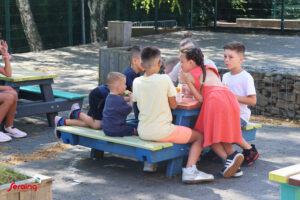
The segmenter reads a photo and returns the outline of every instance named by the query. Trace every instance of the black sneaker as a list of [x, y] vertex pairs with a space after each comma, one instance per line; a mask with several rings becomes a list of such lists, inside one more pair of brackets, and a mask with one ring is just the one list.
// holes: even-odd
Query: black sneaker
[[244, 158], [243, 154], [240, 153], [236, 151], [235, 152], [228, 156], [227, 157], [226, 161], [224, 165], [224, 168], [222, 169], [222, 173], [225, 178], [229, 178], [235, 175], [238, 170], [243, 162]]
[[209, 150], [209, 151], [205, 153], [202, 155], [201, 156], [201, 160], [210, 161], [218, 162], [222, 162], [223, 161], [219, 159], [221, 158], [212, 150]]
[[259, 154], [254, 144], [251, 144], [252, 148], [249, 150], [245, 150], [244, 148], [243, 152], [244, 158], [245, 158], [243, 164], [245, 166], [252, 166], [259, 156]]
[[236, 178], [243, 176], [243, 172], [240, 167], [239, 169], [238, 167], [238, 169], [234, 175], [232, 176]]

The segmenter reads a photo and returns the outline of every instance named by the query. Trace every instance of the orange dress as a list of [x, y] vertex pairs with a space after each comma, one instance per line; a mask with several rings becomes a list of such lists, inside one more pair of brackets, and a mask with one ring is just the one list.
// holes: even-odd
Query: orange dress
[[[240, 110], [238, 102], [236, 98], [232, 92], [226, 87], [216, 86], [204, 86], [202, 90], [203, 99], [204, 99], [200, 113], [194, 128], [196, 130], [203, 134], [204, 134], [204, 142], [203, 147], [207, 147], [215, 143], [225, 142], [223, 143], [238, 143], [242, 141], [242, 136], [240, 122]], [[195, 81], [195, 88], [200, 91], [200, 87], [199, 76], [203, 73], [201, 67], [196, 67], [190, 71]], [[212, 69], [219, 76], [217, 70], [210, 66], [206, 66], [206, 69]]]

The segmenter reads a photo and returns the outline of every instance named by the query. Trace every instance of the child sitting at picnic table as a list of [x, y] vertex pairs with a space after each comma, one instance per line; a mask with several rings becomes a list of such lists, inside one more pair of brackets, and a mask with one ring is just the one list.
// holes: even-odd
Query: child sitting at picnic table
[[132, 91], [132, 86], [134, 79], [140, 76], [140, 72], [144, 70], [141, 65], [141, 52], [142, 50], [140, 46], [133, 46], [133, 47], [129, 49], [130, 53], [129, 57], [130, 65], [125, 69], [123, 73], [126, 77], [126, 90]]
[[145, 70], [145, 75], [135, 79], [133, 83], [133, 101], [137, 102], [137, 106], [139, 110], [139, 117], [138, 132], [141, 139], [159, 142], [170, 142], [180, 144], [192, 143], [189, 154], [188, 160], [186, 166], [183, 170], [182, 181], [188, 183], [196, 183], [206, 181], [210, 181], [214, 179], [213, 175], [198, 171], [196, 164], [202, 150], [203, 138], [200, 133], [189, 128], [172, 124], [172, 114], [170, 108], [174, 109], [177, 107], [177, 103], [175, 99], [176, 90], [169, 76], [165, 74], [158, 74], [162, 63], [160, 50], [156, 47], [152, 47], [151, 46], [143, 49], [141, 56], [142, 60], [142, 65]]
[[[248, 107], [248, 104], [252, 106], [256, 104], [256, 93], [255, 89], [254, 80], [252, 76], [246, 71], [242, 69], [242, 63], [244, 59], [245, 47], [243, 43], [237, 42], [230, 42], [224, 46], [224, 60], [225, 64], [230, 71], [224, 74], [222, 80], [223, 84], [225, 84], [228, 88], [236, 97], [239, 103], [240, 109], [240, 115], [241, 127], [245, 127], [249, 121], [251, 113], [251, 111]], [[237, 143], [243, 150], [243, 154], [245, 158], [243, 164], [246, 166], [250, 166], [254, 164], [259, 155], [254, 144], [249, 145], [244, 139], [241, 143]]]
[[[131, 106], [127, 104], [123, 96], [119, 95], [123, 95], [126, 89], [126, 80], [125, 75], [118, 72], [110, 72], [107, 77], [107, 85], [109, 94], [106, 95], [107, 90], [103, 89], [107, 86], [102, 86], [103, 92], [102, 90], [103, 99], [99, 99], [101, 101], [105, 100], [105, 104], [100, 105], [100, 107], [95, 107], [96, 104], [93, 104], [95, 109], [96, 110], [89, 112], [95, 115], [90, 116], [82, 112], [78, 103], [72, 105], [71, 111], [69, 113], [69, 118], [71, 119], [66, 119], [59, 116], [55, 116], [55, 126], [54, 133], [56, 137], [60, 138], [60, 132], [55, 130], [57, 126], [62, 126], [66, 125], [71, 126], [76, 126], [89, 127], [97, 130], [103, 128], [105, 134], [111, 136], [127, 136], [137, 134], [134, 128], [126, 126], [126, 117], [132, 110]], [[92, 118], [98, 115], [99, 119]]]
[[177, 57], [173, 56], [175, 57], [171, 57], [167, 59], [166, 59], [164, 72], [165, 74], [169, 74], [173, 69], [176, 65], [176, 64], [180, 62], [180, 61], [179, 57]]
[[[28, 136], [25, 132], [21, 131], [13, 126], [13, 123], [15, 115], [17, 104], [18, 99], [18, 95], [14, 89], [9, 86], [0, 86], [0, 124], [3, 122], [4, 118], [6, 119], [4, 129], [5, 133], [4, 134], [1, 130], [0, 133], [0, 142], [6, 142], [12, 140], [12, 138], [10, 137], [20, 138]], [[4, 76], [11, 77], [12, 73], [12, 71], [10, 63], [10, 56], [8, 52], [8, 47], [6, 42], [2, 40], [0, 42], [0, 51], [4, 60], [5, 63], [4, 68], [0, 63], [0, 73], [4, 75]]]
[[239, 107], [237, 99], [228, 88], [223, 85], [215, 68], [208, 65], [204, 66], [203, 55], [200, 49], [196, 48], [190, 48], [186, 49], [183, 49], [180, 56], [182, 69], [184, 73], [182, 74], [181, 78], [188, 86], [194, 96], [202, 105], [200, 113], [194, 128], [204, 135], [204, 142], [203, 147], [211, 146], [211, 148], [224, 160], [224, 168], [220, 171], [225, 178], [236, 176], [235, 177], [243, 175], [240, 167], [244, 159], [243, 155], [235, 150], [232, 143], [240, 143], [242, 140], [242, 135], [240, 126]]

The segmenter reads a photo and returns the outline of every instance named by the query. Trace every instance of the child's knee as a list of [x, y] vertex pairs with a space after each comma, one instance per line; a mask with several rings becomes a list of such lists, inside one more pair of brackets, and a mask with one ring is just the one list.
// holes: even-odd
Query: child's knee
[[4, 103], [8, 105], [12, 105], [14, 103], [14, 99], [15, 99], [13, 95], [14, 94], [8, 93], [7, 92], [3, 99]]

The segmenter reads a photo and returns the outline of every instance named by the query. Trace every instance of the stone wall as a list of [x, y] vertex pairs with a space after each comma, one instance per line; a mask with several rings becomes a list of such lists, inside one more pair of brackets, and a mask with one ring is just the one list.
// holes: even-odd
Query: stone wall
[[[245, 67], [245, 70], [249, 72], [253, 77], [255, 81], [255, 85], [257, 94], [257, 106], [251, 106], [252, 114], [262, 115], [267, 116], [271, 116], [284, 118], [295, 119], [300, 120], [300, 76], [299, 71], [290, 71], [280, 72], [275, 70], [265, 69], [260, 68], [254, 69], [250, 67]], [[219, 68], [219, 72], [221, 77], [228, 69], [223, 68]]]

